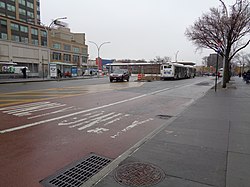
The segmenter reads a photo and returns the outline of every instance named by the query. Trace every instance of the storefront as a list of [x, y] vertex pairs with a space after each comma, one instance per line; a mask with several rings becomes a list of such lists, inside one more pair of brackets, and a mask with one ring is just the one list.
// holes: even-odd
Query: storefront
[[[73, 77], [78, 76], [77, 71], [78, 70], [76, 65], [70, 63], [58, 62], [51, 62], [50, 65], [51, 68], [52, 66], [54, 70], [54, 66], [57, 70], [60, 70], [62, 74], [63, 77]], [[53, 71], [50, 73], [53, 73], [53, 77], [54, 77], [54, 73]]]

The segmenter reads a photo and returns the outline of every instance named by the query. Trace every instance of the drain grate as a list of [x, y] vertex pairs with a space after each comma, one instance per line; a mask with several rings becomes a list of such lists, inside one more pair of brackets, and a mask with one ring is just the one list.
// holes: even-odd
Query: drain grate
[[165, 174], [163, 170], [156, 166], [151, 164], [146, 163], [134, 162], [136, 163], [131, 163], [123, 165], [117, 168], [115, 175], [115, 180], [119, 183], [123, 185], [134, 187], [144, 186], [149, 186], [154, 185], [160, 182], [165, 178]]
[[171, 118], [173, 116], [167, 115], [157, 115], [156, 117], [160, 118], [161, 119], [166, 119], [166, 120]]
[[80, 186], [90, 178], [96, 174], [102, 169], [109, 164], [112, 160], [104, 157], [93, 154], [90, 154], [89, 156], [78, 161], [72, 164], [52, 175], [46, 178], [40, 182], [43, 186], [48, 187], [78, 187]]

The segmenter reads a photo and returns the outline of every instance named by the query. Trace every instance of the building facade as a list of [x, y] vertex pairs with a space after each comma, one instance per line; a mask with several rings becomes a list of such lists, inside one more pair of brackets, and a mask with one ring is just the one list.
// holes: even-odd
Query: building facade
[[48, 77], [49, 65], [53, 63], [61, 63], [58, 68], [65, 68], [62, 63], [69, 66], [67, 70], [71, 73], [73, 65], [77, 67], [77, 74], [80, 74], [82, 63], [87, 63], [88, 53], [88, 48], [85, 44], [85, 34], [81, 33], [71, 33], [69, 29], [59, 27], [53, 28], [49, 28], [43, 25], [40, 20], [40, 0], [0, 0], [0, 73], [8, 73], [9, 69], [8, 66], [27, 66], [31, 72], [29, 76]]
[[50, 33], [49, 44], [51, 47], [51, 64], [55, 64], [60, 71], [65, 74], [72, 74], [72, 76], [76, 76], [76, 72], [77, 70], [77, 75], [81, 75], [86, 64], [87, 64], [88, 56], [88, 47], [85, 43], [85, 34], [83, 33], [72, 33], [69, 28], [61, 27], [57, 27], [59, 28], [53, 28], [48, 32]]
[[1, 63], [0, 72], [8, 70], [7, 66], [13, 64], [17, 66], [27, 66], [31, 72], [29, 76], [44, 76], [49, 71], [47, 66], [49, 58], [49, 50], [47, 46], [47, 34], [46, 29], [42, 26], [38, 24], [40, 20], [40, 0], [0, 0], [0, 65]]
[[[216, 68], [217, 56], [217, 54], [210, 54], [207, 60], [207, 66], [209, 67], [213, 66], [212, 67]], [[219, 54], [218, 59], [218, 69], [223, 67], [223, 56], [222, 58]]]

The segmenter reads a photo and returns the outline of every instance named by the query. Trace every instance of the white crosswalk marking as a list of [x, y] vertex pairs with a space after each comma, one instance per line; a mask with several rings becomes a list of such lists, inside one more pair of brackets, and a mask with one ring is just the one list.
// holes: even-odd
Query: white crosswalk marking
[[38, 102], [34, 103], [21, 105], [12, 106], [10, 107], [0, 108], [0, 112], [1, 111], [6, 114], [11, 115], [13, 115], [19, 117], [25, 116], [29, 116], [36, 112], [52, 109], [58, 108], [60, 107], [64, 107], [67, 105], [65, 104], [58, 103], [44, 102]]

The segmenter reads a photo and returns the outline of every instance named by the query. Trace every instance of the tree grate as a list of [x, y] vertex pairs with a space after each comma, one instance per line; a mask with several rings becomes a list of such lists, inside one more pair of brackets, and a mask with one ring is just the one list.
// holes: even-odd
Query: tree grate
[[96, 174], [102, 169], [108, 165], [112, 160], [104, 157], [93, 154], [90, 154], [89, 156], [71, 164], [60, 170], [54, 174], [44, 179], [40, 182], [43, 186], [48, 187], [78, 187], [80, 186], [89, 179]]

